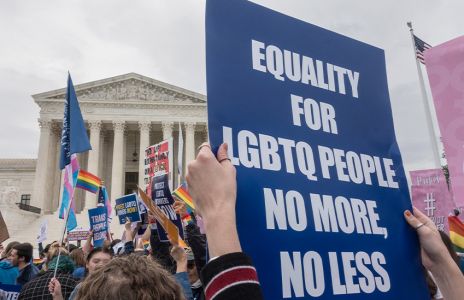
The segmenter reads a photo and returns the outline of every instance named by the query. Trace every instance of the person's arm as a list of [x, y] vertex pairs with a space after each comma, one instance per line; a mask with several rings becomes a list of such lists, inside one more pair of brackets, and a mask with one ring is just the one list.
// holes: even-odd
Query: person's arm
[[187, 208], [185, 203], [181, 201], [175, 201], [173, 206], [176, 213], [180, 215], [183, 221], [185, 228], [186, 236], [185, 234], [185, 239], [187, 243], [191, 248], [194, 257], [196, 269], [197, 269], [199, 273], [206, 263], [206, 257], [207, 253], [206, 244], [206, 235], [200, 233], [200, 229], [194, 221], [194, 215], [188, 213]]
[[177, 281], [181, 286], [183, 290], [186, 299], [192, 299], [193, 297], [192, 291], [190, 285], [188, 278], [187, 269], [187, 257], [185, 252], [183, 248], [177, 245], [173, 245], [170, 253], [172, 257], [176, 262], [176, 272], [175, 277]]
[[152, 228], [150, 238], [150, 245], [152, 249], [153, 254], [152, 255], [157, 261], [159, 263], [167, 270], [172, 273], [175, 273], [175, 264], [170, 254], [170, 242], [164, 242], [160, 241], [157, 229]]
[[187, 234], [186, 240], [189, 246], [191, 247], [193, 255], [194, 255], [195, 265], [199, 273], [206, 264], [207, 248], [207, 244], [206, 235], [200, 233], [200, 228], [193, 222], [186, 226], [186, 230]]
[[145, 230], [143, 235], [141, 237], [138, 242], [137, 248], [142, 248], [143, 250], [143, 245], [145, 241], [149, 241], [151, 233], [150, 224], [147, 224], [147, 226]]
[[85, 255], [88, 255], [91, 251], [92, 246], [91, 242], [93, 237], [93, 232], [91, 229], [88, 234], [87, 238], [83, 247], [82, 248], [83, 251]]
[[134, 245], [133, 241], [134, 237], [134, 233], [131, 228], [131, 222], [129, 218], [126, 218], [125, 227], [125, 241], [126, 241], [124, 245], [124, 253], [127, 254], [134, 252]]
[[227, 299], [237, 299], [237, 295], [242, 299], [263, 299], [263, 297], [256, 270], [248, 257], [242, 251], [237, 232], [235, 211], [236, 197], [236, 172], [235, 168], [227, 157], [227, 144], [222, 144], [219, 148], [216, 158], [208, 145], [202, 144], [196, 160], [188, 164], [188, 172], [186, 177], [191, 195], [194, 201], [196, 211], [204, 220], [209, 251], [212, 258], [201, 272], [202, 278], [205, 288], [206, 299], [222, 300]]
[[464, 291], [464, 277], [456, 263], [450, 255], [440, 236], [438, 230], [432, 220], [422, 213], [418, 209], [414, 208], [414, 215], [409, 211], [403, 212], [406, 220], [412, 228], [416, 229], [420, 240], [422, 262], [425, 268], [431, 272], [445, 300], [458, 300], [463, 299]]

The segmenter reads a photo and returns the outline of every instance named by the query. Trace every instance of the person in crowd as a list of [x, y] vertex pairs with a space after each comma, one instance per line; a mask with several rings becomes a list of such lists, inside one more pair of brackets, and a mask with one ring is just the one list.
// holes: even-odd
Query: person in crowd
[[191, 291], [189, 279], [187, 271], [187, 256], [184, 249], [178, 245], [173, 244], [170, 253], [176, 263], [176, 272], [174, 275], [176, 280], [182, 288], [184, 295], [187, 300], [193, 300], [192, 289]]
[[75, 266], [66, 249], [60, 247], [49, 250], [51, 259], [48, 263], [48, 271], [32, 280], [23, 286], [19, 295], [18, 300], [47, 299], [53, 299], [48, 287], [51, 280], [54, 276], [55, 268], [57, 269], [56, 278], [61, 282], [60, 289], [64, 299], [68, 299], [77, 284], [76, 280], [72, 276]]
[[11, 261], [12, 265], [18, 267], [19, 274], [16, 280], [16, 285], [23, 285], [36, 277], [39, 272], [38, 268], [32, 264], [33, 250], [33, 246], [29, 243], [21, 243], [13, 246], [12, 250], [9, 255], [8, 259]]
[[12, 248], [16, 245], [20, 244], [20, 243], [16, 241], [11, 241], [13, 242], [8, 243], [8, 245], [4, 248], [3, 249], [0, 253], [0, 261], [2, 261], [8, 258], [9, 255]]
[[75, 265], [75, 269], [72, 275], [78, 281], [84, 278], [86, 269], [86, 262], [83, 250], [79, 248], [75, 249], [70, 252], [70, 256], [73, 261]]
[[186, 253], [188, 261], [187, 266], [188, 274], [194, 300], [201, 300], [205, 299], [203, 290], [203, 286], [198, 271], [202, 269], [206, 263], [206, 236], [200, 232], [200, 228], [196, 225], [196, 218], [194, 213], [188, 213], [185, 202], [180, 201], [175, 201], [173, 206], [177, 214], [179, 214], [184, 222], [186, 241], [190, 248]]
[[[88, 276], [95, 272], [96, 270], [109, 263], [113, 257], [113, 252], [111, 248], [107, 247], [97, 247], [92, 250], [87, 257], [85, 268], [85, 276]], [[48, 286], [50, 294], [52, 295], [54, 300], [58, 300], [67, 299], [72, 300], [76, 299], [77, 294], [82, 284], [82, 282], [77, 285], [69, 296], [69, 298], [65, 297], [63, 293], [62, 294], [61, 282], [59, 278], [52, 278], [50, 281]]]
[[12, 250], [12, 247], [16, 244], [10, 245], [14, 243], [20, 244], [17, 242], [12, 242], [6, 246], [10, 249], [5, 254], [5, 259], [1, 260], [0, 263], [0, 283], [14, 285], [19, 274], [19, 271], [17, 266], [12, 265], [11, 261], [7, 258]]
[[80, 300], [109, 299], [143, 299], [166, 300], [185, 300], [182, 289], [171, 274], [154, 261], [141, 256], [131, 254], [114, 258], [107, 264], [90, 275], [83, 281], [76, 298]]

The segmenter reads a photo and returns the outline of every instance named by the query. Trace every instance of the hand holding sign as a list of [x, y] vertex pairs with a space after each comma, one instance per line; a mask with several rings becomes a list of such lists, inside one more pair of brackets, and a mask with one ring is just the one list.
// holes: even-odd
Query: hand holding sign
[[464, 277], [457, 264], [449, 254], [448, 250], [443, 242], [439, 232], [433, 221], [424, 214], [418, 209], [414, 207], [414, 215], [408, 209], [404, 213], [405, 218], [409, 225], [417, 231], [420, 240], [422, 263], [428, 270], [432, 272], [433, 276], [443, 295], [443, 299], [451, 299], [456, 300], [461, 299], [464, 292]]
[[433, 269], [434, 265], [438, 263], [443, 259], [443, 255], [448, 253], [446, 247], [442, 241], [438, 230], [433, 221], [431, 220], [419, 210], [414, 207], [414, 215], [409, 210], [405, 211], [404, 215], [406, 220], [412, 228], [416, 229], [418, 234], [421, 246], [421, 253], [422, 263], [428, 270]]
[[227, 144], [222, 144], [219, 148], [216, 159], [209, 146], [202, 146], [196, 159], [189, 163], [186, 177], [197, 212], [202, 216], [204, 220], [210, 253], [212, 257], [218, 256], [234, 252], [241, 252], [241, 248], [236, 228], [235, 212], [236, 194], [236, 173], [235, 168], [227, 158]]

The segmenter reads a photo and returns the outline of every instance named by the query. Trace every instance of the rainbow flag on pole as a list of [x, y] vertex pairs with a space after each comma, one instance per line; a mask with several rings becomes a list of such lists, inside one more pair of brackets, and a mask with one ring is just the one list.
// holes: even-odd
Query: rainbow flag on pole
[[464, 253], [464, 225], [461, 221], [457, 216], [449, 216], [448, 218], [450, 237], [456, 252], [459, 252]]
[[185, 183], [182, 183], [177, 189], [172, 192], [172, 196], [173, 196], [179, 200], [180, 200], [186, 203], [186, 204], [190, 210], [195, 210], [195, 209], [192, 198], [188, 192], [187, 187]]
[[97, 193], [102, 183], [100, 178], [88, 172], [81, 169], [79, 172], [77, 179], [76, 187], [79, 188], [83, 189], [95, 194]]

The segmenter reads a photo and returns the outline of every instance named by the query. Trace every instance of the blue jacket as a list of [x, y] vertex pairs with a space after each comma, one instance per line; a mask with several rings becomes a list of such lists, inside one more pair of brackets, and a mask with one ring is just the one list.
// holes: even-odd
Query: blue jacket
[[28, 265], [19, 272], [19, 275], [16, 280], [16, 284], [21, 286], [25, 284], [36, 277], [38, 275], [39, 271], [37, 267], [34, 264], [30, 263]]
[[10, 262], [6, 260], [4, 260], [0, 262], [0, 283], [14, 285], [19, 274], [18, 268], [14, 266], [12, 266]]

